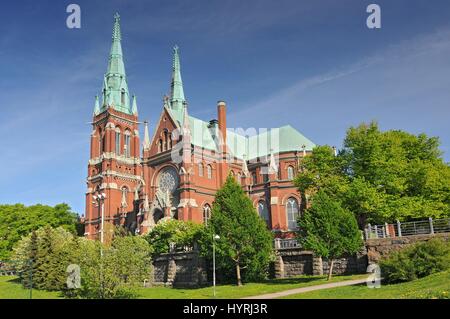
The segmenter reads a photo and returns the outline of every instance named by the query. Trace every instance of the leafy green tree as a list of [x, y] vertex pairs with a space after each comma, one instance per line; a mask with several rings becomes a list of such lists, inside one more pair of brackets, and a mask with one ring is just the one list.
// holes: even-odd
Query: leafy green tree
[[267, 275], [268, 268], [273, 252], [272, 248], [273, 238], [264, 221], [260, 218], [248, 197], [232, 176], [228, 176], [227, 180], [221, 189], [217, 191], [212, 208], [212, 214], [201, 240], [202, 253], [211, 259], [213, 234], [220, 235], [220, 239], [215, 241], [216, 251], [216, 261], [217, 267], [223, 273], [229, 275], [231, 271], [234, 271], [236, 280], [238, 286], [242, 285], [242, 277], [246, 280], [253, 280], [262, 278]]
[[314, 149], [311, 156], [306, 157], [302, 164], [302, 173], [297, 176], [295, 182], [302, 193], [312, 195], [320, 189], [339, 202], [347, 209], [354, 213], [360, 227], [364, 227], [368, 222], [375, 223], [393, 222], [396, 218], [402, 221], [429, 217], [436, 218], [442, 218], [450, 215], [450, 166], [443, 161], [438, 138], [433, 137], [429, 138], [425, 134], [415, 135], [398, 130], [380, 131], [377, 124], [373, 122], [369, 124], [362, 124], [356, 128], [352, 127], [348, 130], [344, 143], [344, 147], [336, 157], [330, 146], [319, 146]]
[[299, 229], [298, 237], [300, 242], [304, 248], [314, 251], [317, 255], [328, 259], [330, 267], [329, 266], [328, 281], [332, 276], [334, 260], [348, 254], [353, 254], [357, 252], [361, 249], [363, 243], [361, 233], [358, 228], [356, 220], [353, 214], [347, 210], [342, 208], [339, 203], [329, 197], [325, 192], [321, 190], [314, 195], [312, 205], [303, 215], [298, 221]]
[[103, 257], [100, 253], [101, 242], [95, 241], [83, 241], [82, 246], [83, 252], [80, 256], [79, 263], [81, 270], [81, 288], [77, 290], [69, 290], [65, 291], [66, 296], [74, 298], [74, 297], [96, 299], [131, 298], [136, 297], [135, 289], [137, 285], [142, 285], [145, 280], [150, 281], [152, 268], [151, 261], [151, 248], [147, 241], [143, 238], [138, 236], [128, 236], [124, 237], [115, 237], [110, 246], [103, 245]]
[[[38, 289], [62, 291], [66, 297], [75, 298], [129, 298], [135, 296], [134, 287], [143, 283], [145, 279], [150, 282], [152, 269], [151, 260], [151, 247], [145, 239], [139, 236], [115, 236], [111, 243], [102, 245], [99, 241], [94, 241], [74, 236], [61, 227], [55, 229], [47, 226], [39, 229], [24, 237], [16, 245], [14, 249], [14, 259], [18, 261], [18, 270], [23, 274], [22, 281], [25, 286], [29, 288], [29, 281], [26, 275], [29, 267], [28, 261], [32, 256], [33, 286]], [[81, 287], [77, 289], [67, 288], [67, 267], [72, 264], [79, 265], [81, 272]], [[103, 251], [103, 256], [101, 256], [101, 246]]]
[[47, 225], [55, 228], [60, 226], [75, 235], [79, 224], [77, 213], [76, 215], [67, 204], [58, 204], [53, 207], [44, 205], [25, 206], [21, 204], [13, 205], [0, 205], [0, 259], [10, 259], [12, 248], [21, 238], [42, 227]]
[[158, 223], [145, 237], [153, 248], [153, 254], [156, 255], [169, 252], [170, 244], [172, 243], [179, 247], [188, 246], [192, 247], [200, 238], [204, 226], [200, 224], [172, 219], [169, 219]]

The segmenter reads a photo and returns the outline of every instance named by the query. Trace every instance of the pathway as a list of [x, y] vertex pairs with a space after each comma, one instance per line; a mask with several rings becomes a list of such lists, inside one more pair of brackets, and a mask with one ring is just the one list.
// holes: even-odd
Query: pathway
[[362, 278], [364, 279], [348, 280], [338, 282], [318, 285], [312, 286], [293, 289], [272, 293], [242, 298], [243, 299], [272, 299], [287, 296], [289, 295], [303, 293], [318, 290], [338, 287], [354, 285], [366, 283], [366, 278]]

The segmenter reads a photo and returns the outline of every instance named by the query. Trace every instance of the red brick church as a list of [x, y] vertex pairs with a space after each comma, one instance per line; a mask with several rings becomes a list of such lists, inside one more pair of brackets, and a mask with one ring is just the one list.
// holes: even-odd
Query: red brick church
[[[135, 96], [130, 95], [126, 76], [121, 43], [120, 18], [116, 13], [113, 31], [112, 42], [107, 71], [104, 77], [101, 97], [96, 97], [93, 117], [86, 193], [85, 234], [90, 239], [100, 238], [103, 205], [104, 223], [123, 225], [133, 232], [143, 234], [161, 220], [170, 218], [201, 223], [208, 223], [215, 193], [223, 184], [228, 175], [232, 174], [250, 198], [261, 217], [279, 238], [296, 228], [296, 219], [306, 200], [293, 185], [293, 179], [298, 172], [300, 160], [312, 150], [314, 143], [290, 126], [256, 132], [231, 129], [226, 119], [227, 107], [224, 101], [217, 102], [217, 119], [204, 121], [190, 115], [184, 93], [181, 73], [179, 49], [175, 46], [173, 50], [172, 78], [169, 96], [164, 97], [158, 122], [150, 137], [148, 123], [144, 122], [142, 145], [140, 140], [138, 108]], [[102, 202], [98, 201], [98, 194], [104, 194], [105, 198]]]

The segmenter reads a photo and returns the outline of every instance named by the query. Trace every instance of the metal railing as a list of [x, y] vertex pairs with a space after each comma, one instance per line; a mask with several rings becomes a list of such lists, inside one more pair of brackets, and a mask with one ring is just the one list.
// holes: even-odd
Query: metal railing
[[292, 238], [286, 239], [276, 238], [274, 241], [275, 250], [276, 249], [286, 249], [299, 248], [301, 247], [300, 243], [294, 238]]
[[402, 222], [398, 221], [394, 224], [374, 225], [368, 224], [364, 231], [365, 239], [393, 238], [398, 237], [419, 235], [426, 234], [445, 233], [450, 232], [450, 218], [434, 220], [431, 217], [427, 220], [418, 221], [410, 222]]

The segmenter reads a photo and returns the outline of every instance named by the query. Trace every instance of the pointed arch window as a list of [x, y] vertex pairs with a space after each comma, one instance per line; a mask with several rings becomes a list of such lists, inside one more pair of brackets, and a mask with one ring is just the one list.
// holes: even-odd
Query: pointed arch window
[[164, 130], [163, 135], [163, 151], [169, 150], [168, 149], [169, 145], [168, 144], [168, 131], [166, 130]]
[[258, 204], [258, 211], [259, 215], [266, 223], [268, 227], [270, 227], [270, 223], [269, 212], [267, 205], [265, 201], [259, 201]]
[[253, 185], [256, 185], [257, 183], [257, 177], [256, 172], [253, 172], [252, 175], [252, 181]]
[[288, 166], [287, 170], [288, 180], [293, 180], [294, 178], [294, 168], [292, 166]]
[[263, 178], [263, 182], [266, 183], [269, 181], [269, 174], [266, 172], [262, 172]]
[[288, 225], [288, 230], [294, 230], [298, 229], [297, 218], [298, 220], [299, 214], [299, 207], [298, 202], [295, 198], [291, 197], [287, 199], [286, 208], [286, 209]]
[[124, 153], [125, 157], [130, 157], [131, 145], [131, 132], [128, 130], [126, 130], [124, 134]]
[[116, 155], [120, 155], [121, 153], [121, 146], [120, 148], [121, 142], [121, 132], [119, 128], [116, 128], [115, 133], [115, 151]]
[[207, 177], [208, 179], [212, 179], [212, 169], [211, 165], [207, 165]]
[[242, 176], [240, 172], [238, 172], [237, 177], [237, 181], [240, 185], [242, 181], [242, 179], [241, 181], [242, 177]]
[[199, 163], [198, 166], [198, 173], [200, 177], [203, 177], [204, 175], [204, 168], [202, 163]]
[[203, 223], [207, 226], [209, 219], [210, 221], [211, 215], [211, 208], [209, 204], [205, 204], [203, 208]]

